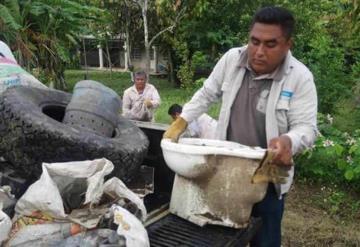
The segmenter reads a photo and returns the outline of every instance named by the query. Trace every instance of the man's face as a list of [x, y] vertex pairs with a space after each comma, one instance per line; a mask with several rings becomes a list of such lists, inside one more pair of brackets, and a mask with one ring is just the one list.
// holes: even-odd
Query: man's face
[[255, 23], [252, 28], [250, 32], [248, 44], [248, 52], [249, 64], [256, 74], [265, 74], [273, 72], [281, 63], [285, 57], [290, 48], [292, 44], [292, 40], [285, 37], [281, 28], [281, 26], [271, 24]]
[[145, 76], [136, 76], [135, 79], [135, 86], [138, 92], [142, 92], [144, 90], [145, 86], [146, 80]]

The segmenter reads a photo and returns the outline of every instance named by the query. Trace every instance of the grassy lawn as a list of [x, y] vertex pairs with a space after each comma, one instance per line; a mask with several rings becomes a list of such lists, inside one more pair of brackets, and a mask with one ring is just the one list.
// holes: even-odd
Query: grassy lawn
[[[170, 123], [171, 119], [167, 113], [168, 109], [172, 104], [177, 103], [182, 105], [192, 98], [194, 90], [188, 90], [176, 88], [169, 82], [165, 79], [156, 77], [150, 77], [150, 83], [154, 85], [159, 92], [162, 102], [160, 106], [157, 110], [155, 116], [156, 122], [165, 123]], [[124, 90], [132, 85], [130, 78], [130, 74], [126, 72], [114, 72], [92, 70], [88, 72], [88, 79], [98, 81], [111, 88], [115, 91], [122, 97]], [[83, 70], [67, 70], [65, 74], [65, 78], [68, 84], [70, 93], [72, 91], [75, 84], [79, 81], [84, 79], [85, 71]], [[217, 118], [219, 110], [219, 105], [217, 104], [210, 108], [209, 114], [213, 117]]]

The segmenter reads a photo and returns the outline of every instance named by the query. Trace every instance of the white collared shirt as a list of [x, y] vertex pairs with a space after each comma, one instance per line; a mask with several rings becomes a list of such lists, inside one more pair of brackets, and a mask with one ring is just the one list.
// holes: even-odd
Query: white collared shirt
[[216, 135], [216, 133], [217, 121], [209, 116], [208, 114], [204, 113], [197, 119], [189, 123], [188, 128], [191, 137], [197, 137], [207, 139], [215, 139]]
[[[154, 121], [154, 110], [159, 107], [161, 101], [160, 96], [156, 88], [152, 84], [146, 83], [143, 92], [139, 93], [134, 85], [124, 91], [123, 98], [122, 115], [127, 118], [134, 120], [147, 121]], [[152, 104], [152, 108], [147, 108], [144, 104], [144, 100], [150, 100]]]

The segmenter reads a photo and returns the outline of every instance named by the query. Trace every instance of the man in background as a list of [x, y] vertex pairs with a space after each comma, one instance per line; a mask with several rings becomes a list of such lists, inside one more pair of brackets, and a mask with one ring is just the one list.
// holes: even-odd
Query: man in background
[[[209, 116], [208, 114], [204, 113], [198, 118], [190, 123], [189, 123], [187, 128], [191, 137], [196, 137], [206, 139], [213, 139], [215, 138], [215, 134], [217, 123], [217, 121]], [[182, 111], [182, 106], [178, 104], [174, 104], [169, 107], [168, 112], [168, 113], [174, 121], [179, 117]]]
[[160, 106], [161, 100], [158, 92], [156, 88], [151, 84], [147, 82], [147, 74], [143, 71], [139, 71], [134, 73], [134, 85], [124, 91], [123, 97], [122, 115], [127, 118], [132, 120], [145, 121], [154, 121], [154, 115], [155, 109]]

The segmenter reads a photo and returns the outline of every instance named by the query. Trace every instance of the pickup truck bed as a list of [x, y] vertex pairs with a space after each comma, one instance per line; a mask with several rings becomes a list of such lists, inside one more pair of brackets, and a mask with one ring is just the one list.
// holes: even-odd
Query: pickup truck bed
[[[143, 162], [143, 165], [154, 168], [154, 176], [153, 185], [154, 193], [145, 196], [144, 202], [148, 212], [148, 218], [145, 224], [150, 241], [151, 246], [157, 247], [176, 246], [207, 246], [211, 247], [236, 246], [246, 246], [254, 235], [261, 225], [261, 220], [252, 218], [248, 227], [244, 229], [236, 229], [220, 226], [208, 225], [201, 227], [170, 213], [168, 209], [170, 200], [174, 177], [174, 173], [168, 168], [164, 160], [160, 144], [164, 131], [167, 129], [168, 125], [152, 123], [139, 122], [133, 121], [147, 136], [150, 142], [148, 153]], [[25, 191], [29, 184], [12, 170], [3, 170], [0, 174], [0, 184], [5, 184], [9, 185], [14, 189], [13, 192], [18, 197]], [[10, 215], [13, 215], [14, 204], [10, 204], [7, 208], [5, 205], [4, 211]], [[1, 167], [6, 167], [6, 162], [0, 162]]]
[[259, 220], [253, 218], [250, 224], [246, 229], [235, 229], [219, 226], [208, 226], [200, 227], [181, 218], [172, 214], [168, 214], [147, 227], [149, 237], [151, 246], [157, 247], [184, 246], [191, 246], [196, 247], [201, 246], [205, 247], [246, 246], [260, 226]]
[[151, 246], [157, 247], [176, 246], [207, 246], [211, 247], [222, 246], [246, 246], [262, 224], [260, 219], [251, 218], [249, 226], [244, 229], [236, 229], [220, 226], [209, 225], [201, 227], [170, 213], [168, 207], [170, 201], [173, 182], [174, 174], [167, 166], [164, 160], [160, 144], [164, 132], [169, 125], [155, 123], [141, 122], [133, 121], [147, 136], [150, 142], [148, 154], [144, 160], [143, 165], [154, 167], [154, 193], [146, 196], [144, 200], [149, 216], [145, 224], [149, 237]]

